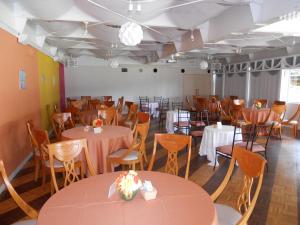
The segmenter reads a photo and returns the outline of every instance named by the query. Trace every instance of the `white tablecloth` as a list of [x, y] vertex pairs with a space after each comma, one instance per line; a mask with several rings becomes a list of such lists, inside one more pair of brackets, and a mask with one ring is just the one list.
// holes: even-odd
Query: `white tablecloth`
[[[216, 155], [215, 150], [216, 152], [216, 147], [232, 144], [233, 140], [234, 130], [234, 126], [223, 125], [222, 128], [218, 128], [214, 126], [216, 125], [213, 125], [205, 127], [199, 151], [199, 156], [207, 155], [207, 159], [210, 161], [209, 165], [214, 166], [215, 159]], [[242, 139], [242, 135], [241, 134], [237, 134], [236, 136], [236, 140], [240, 140]], [[238, 129], [237, 132], [240, 133], [240, 129]], [[217, 164], [215, 165], [218, 165], [218, 161]]]
[[159, 116], [159, 103], [157, 102], [150, 102], [149, 105], [151, 115], [155, 118], [158, 118]]
[[[174, 133], [174, 128], [173, 124], [174, 122], [178, 122], [178, 110], [173, 110], [175, 111], [167, 111], [166, 118], [166, 131], [169, 133]], [[190, 118], [186, 118], [182, 119], [182, 121], [188, 121], [189, 119]], [[182, 111], [182, 113], [186, 113], [189, 111]]]

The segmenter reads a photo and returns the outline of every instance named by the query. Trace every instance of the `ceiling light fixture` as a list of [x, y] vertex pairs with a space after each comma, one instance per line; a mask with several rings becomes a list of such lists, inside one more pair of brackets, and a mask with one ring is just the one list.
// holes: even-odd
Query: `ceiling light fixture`
[[110, 63], [111, 68], [115, 69], [119, 67], [119, 63], [117, 59], [112, 59]]
[[119, 36], [121, 43], [122, 43], [127, 46], [135, 46], [140, 43], [143, 38], [143, 31], [141, 26], [140, 25], [133, 22], [126, 22], [126, 23], [122, 25], [119, 31]]
[[202, 60], [200, 63], [200, 69], [204, 70], [208, 69], [208, 62], [206, 60]]

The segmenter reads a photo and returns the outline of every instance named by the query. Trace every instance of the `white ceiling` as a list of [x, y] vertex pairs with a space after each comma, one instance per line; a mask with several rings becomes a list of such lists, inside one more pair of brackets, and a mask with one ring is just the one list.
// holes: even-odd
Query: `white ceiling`
[[[20, 42], [35, 46], [58, 60], [63, 60], [70, 57], [74, 58], [84, 56], [90, 56], [104, 59], [120, 57], [133, 59], [142, 63], [149, 63], [170, 58], [171, 54], [182, 60], [209, 58], [217, 59], [252, 58], [266, 52], [277, 52], [282, 49], [286, 52], [300, 43], [299, 33], [293, 32], [300, 22], [294, 25], [286, 20], [283, 24], [291, 24], [283, 29], [277, 22], [282, 23], [283, 16], [288, 14], [299, 8], [299, 0], [171, 0], [131, 0], [135, 8], [139, 3], [141, 7], [141, 12], [132, 12], [128, 10], [130, 0], [0, 0], [0, 26], [18, 36]], [[144, 36], [141, 44], [134, 47], [123, 46], [118, 39], [118, 33], [120, 26], [130, 20], [137, 21], [143, 28]]]

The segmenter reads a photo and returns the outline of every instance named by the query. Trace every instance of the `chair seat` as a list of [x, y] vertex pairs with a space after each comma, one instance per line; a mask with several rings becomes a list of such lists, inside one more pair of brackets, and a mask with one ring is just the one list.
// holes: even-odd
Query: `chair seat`
[[12, 225], [36, 225], [37, 224], [37, 220], [35, 219], [31, 219], [27, 220], [24, 220], [13, 223]]
[[191, 136], [196, 137], [202, 137], [203, 135], [203, 131], [197, 130], [193, 131], [191, 131], [190, 134]]
[[173, 125], [179, 127], [188, 127], [189, 125], [189, 121], [181, 121], [178, 123], [179, 122], [174, 122]]
[[205, 123], [202, 121], [190, 121], [190, 124], [193, 126], [197, 126], [197, 127], [201, 126], [205, 126]]
[[250, 151], [255, 152], [264, 152], [265, 151], [265, 147], [259, 144], [254, 142], [253, 145], [252, 150]]
[[[54, 168], [60, 168], [64, 167], [63, 163], [61, 161], [54, 159]], [[45, 166], [50, 168], [50, 162], [48, 159], [45, 163]]]
[[214, 205], [216, 209], [218, 221], [218, 225], [233, 225], [237, 224], [237, 222], [241, 219], [242, 215], [236, 210], [231, 207], [225, 205], [219, 204], [214, 204]]
[[230, 155], [232, 154], [232, 145], [230, 144], [231, 145], [226, 145], [217, 147], [216, 149], [217, 151], [225, 154]]
[[[126, 161], [138, 160], [138, 151], [132, 151], [124, 158], [122, 159]], [[122, 156], [128, 149], [120, 149], [116, 151], [112, 153], [111, 153], [109, 157], [112, 158], [118, 158]]]
[[294, 120], [293, 120], [289, 122], [286, 120], [287, 121], [283, 121], [282, 124], [285, 125], [298, 125], [298, 121]]

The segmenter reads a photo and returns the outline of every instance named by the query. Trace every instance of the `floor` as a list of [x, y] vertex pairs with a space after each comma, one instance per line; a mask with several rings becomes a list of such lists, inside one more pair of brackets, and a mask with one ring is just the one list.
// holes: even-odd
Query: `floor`
[[[248, 224], [253, 225], [261, 225], [266, 224], [271, 225], [286, 225], [299, 224], [300, 216], [300, 169], [298, 162], [300, 159], [300, 138], [294, 139], [284, 136], [282, 140], [272, 139], [269, 146], [268, 156], [269, 162], [269, 171], [265, 173], [263, 186], [257, 204]], [[193, 148], [189, 179], [198, 184], [209, 193], [212, 193], [219, 185], [226, 173], [229, 164], [229, 160], [220, 159], [220, 166], [214, 172], [213, 167], [207, 166], [208, 162], [205, 156], [199, 157], [198, 152], [200, 139], [198, 141], [198, 146]], [[40, 187], [41, 179], [37, 182], [33, 181], [34, 173], [33, 161], [31, 160], [26, 165], [18, 174], [15, 178], [12, 183], [16, 190], [22, 197], [25, 201], [38, 210], [40, 209], [50, 196], [50, 186], [49, 179], [45, 188]], [[27, 216], [18, 208], [7, 192], [0, 194], [0, 224], [4, 225], [11, 224]], [[242, 184], [242, 176], [239, 170], [237, 169], [224, 192], [218, 200], [219, 203], [223, 203], [234, 207]], [[147, 153], [149, 158], [152, 151], [153, 143], [153, 135], [157, 132], [165, 132], [158, 125], [157, 121], [152, 121], [147, 143]], [[157, 155], [158, 156], [154, 167], [155, 170], [163, 170], [164, 163], [166, 159], [166, 155], [164, 151], [160, 149]], [[182, 152], [179, 156], [180, 169], [179, 174], [184, 177], [186, 161], [186, 154]]]

